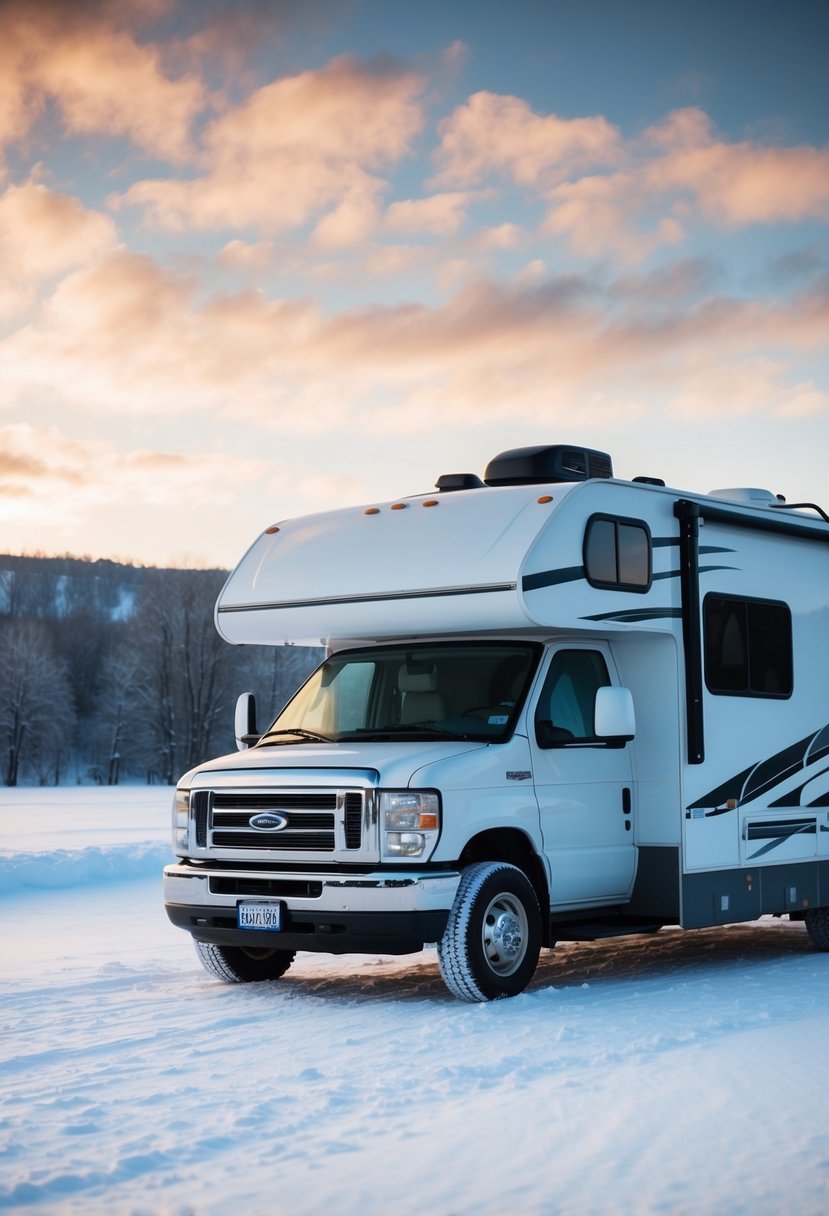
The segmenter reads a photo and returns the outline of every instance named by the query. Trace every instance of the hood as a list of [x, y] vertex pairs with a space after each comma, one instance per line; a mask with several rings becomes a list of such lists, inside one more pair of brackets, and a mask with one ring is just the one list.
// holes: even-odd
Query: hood
[[488, 745], [479, 742], [427, 740], [422, 742], [400, 741], [356, 743], [322, 743], [282, 744], [264, 747], [255, 747], [216, 758], [199, 765], [182, 776], [178, 784], [183, 787], [199, 786], [221, 777], [223, 784], [232, 784], [234, 778], [244, 785], [271, 784], [281, 772], [301, 773], [304, 783], [312, 775], [321, 785], [341, 779], [343, 773], [351, 772], [380, 785], [392, 788], [407, 788], [416, 772], [449, 759], [480, 750]]

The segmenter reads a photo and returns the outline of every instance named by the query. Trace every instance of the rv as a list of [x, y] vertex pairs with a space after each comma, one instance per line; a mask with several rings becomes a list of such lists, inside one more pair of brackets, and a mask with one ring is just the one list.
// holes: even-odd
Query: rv
[[190, 933], [206, 970], [228, 982], [277, 979], [300, 951], [408, 954], [434, 942], [445, 984], [459, 999], [482, 1001], [518, 994], [532, 978], [541, 950], [568, 941], [751, 921], [768, 914], [803, 921], [816, 948], [829, 950], [829, 517], [813, 503], [788, 504], [763, 489], [679, 492], [655, 478], [616, 479], [607, 454], [565, 445], [502, 452], [483, 474], [444, 474], [433, 493], [287, 520], [265, 529], [231, 574], [216, 603], [216, 628], [238, 645], [324, 645], [327, 658], [267, 727], [258, 727], [252, 695], [243, 694], [235, 711], [238, 752], [199, 765], [179, 781], [173, 808], [175, 862], [164, 869], [169, 920]]

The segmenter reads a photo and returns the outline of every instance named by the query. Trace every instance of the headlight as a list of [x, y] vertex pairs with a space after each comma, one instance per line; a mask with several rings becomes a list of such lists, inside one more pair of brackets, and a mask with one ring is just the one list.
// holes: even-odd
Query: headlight
[[435, 791], [381, 791], [380, 796], [380, 813], [383, 832], [383, 853], [385, 858], [394, 859], [405, 857], [424, 857], [431, 853], [437, 841], [440, 828], [440, 799]]
[[187, 853], [189, 845], [189, 801], [190, 797], [189, 790], [183, 789], [176, 789], [173, 802], [172, 820], [173, 832], [173, 846], [176, 853]]

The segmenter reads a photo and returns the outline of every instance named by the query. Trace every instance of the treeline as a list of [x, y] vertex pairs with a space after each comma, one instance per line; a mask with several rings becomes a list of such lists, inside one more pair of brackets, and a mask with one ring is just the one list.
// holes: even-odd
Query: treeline
[[226, 577], [226, 571], [145, 568], [116, 563], [70, 558], [0, 556], [0, 757], [4, 784], [117, 783], [129, 780], [173, 784], [182, 772], [211, 756], [234, 750], [233, 709], [238, 692], [254, 690], [263, 722], [274, 715], [321, 658], [321, 651], [298, 647], [232, 647], [220, 638], [213, 623], [213, 605]]

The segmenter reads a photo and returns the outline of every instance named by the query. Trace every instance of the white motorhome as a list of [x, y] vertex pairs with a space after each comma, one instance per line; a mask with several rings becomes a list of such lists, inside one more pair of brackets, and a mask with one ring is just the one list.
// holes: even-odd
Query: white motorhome
[[570, 940], [749, 921], [768, 914], [803, 920], [816, 947], [829, 950], [829, 521], [813, 504], [787, 504], [765, 490], [682, 493], [653, 478], [615, 479], [607, 454], [570, 447], [538, 447], [502, 453], [480, 478], [462, 473], [439, 478], [436, 493], [289, 520], [265, 529], [230, 576], [216, 603], [216, 627], [233, 644], [323, 644], [329, 657], [261, 733], [249, 694], [237, 705], [237, 753], [202, 764], [181, 778], [173, 808], [176, 862], [165, 869], [165, 905], [171, 921], [191, 933], [206, 969], [228, 982], [278, 978], [299, 951], [407, 953], [435, 941], [442, 975], [455, 995], [473, 1002], [517, 994], [533, 976], [540, 949]]

